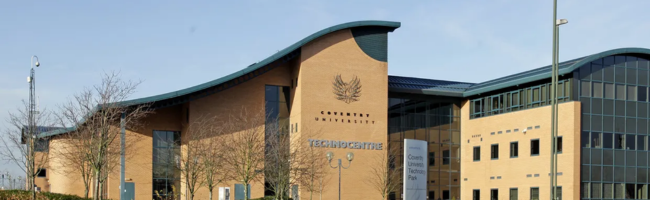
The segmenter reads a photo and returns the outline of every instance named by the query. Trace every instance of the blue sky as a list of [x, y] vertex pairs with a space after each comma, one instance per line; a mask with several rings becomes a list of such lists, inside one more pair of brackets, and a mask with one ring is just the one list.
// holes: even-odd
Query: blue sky
[[[406, 2], [369, 0], [349, 1], [91, 1], [18, 1], [2, 0], [0, 5], [0, 99], [0, 129], [6, 127], [7, 113], [16, 109], [22, 99], [28, 99], [28, 87], [29, 63], [31, 55], [38, 55], [42, 64], [37, 70], [37, 91], [41, 106], [53, 110], [73, 94], [98, 82], [102, 71], [121, 71], [123, 78], [143, 81], [133, 99], [185, 88], [221, 77], [261, 60], [311, 34], [329, 26], [357, 20], [385, 20], [402, 22], [402, 27], [389, 35], [389, 74], [436, 79], [472, 82], [480, 82], [546, 65], [551, 62], [552, 20], [552, 1], [493, 0], [489, 1], [449, 1], [439, 0]], [[566, 60], [620, 47], [639, 47], [650, 48], [649, 0], [612, 1], [608, 0], [560, 0], [557, 17], [569, 19], [569, 24], [562, 26], [560, 60]], [[9, 170], [17, 175], [20, 171], [14, 166], [0, 162], [0, 171]]]

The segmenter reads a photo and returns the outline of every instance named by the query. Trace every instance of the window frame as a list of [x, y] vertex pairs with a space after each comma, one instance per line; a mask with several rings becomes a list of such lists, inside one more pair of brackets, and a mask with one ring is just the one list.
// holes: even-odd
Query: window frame
[[472, 192], [472, 199], [475, 200], [480, 200], [480, 189], [473, 189]]
[[519, 195], [518, 190], [518, 188], [516, 187], [512, 188], [509, 188], [509, 200], [513, 200], [512, 192], [513, 190], [517, 191], [516, 193], [518, 194], [516, 195], [514, 200], [518, 200]]
[[562, 154], [563, 150], [563, 136], [557, 136], [556, 139], [556, 144], [555, 142], [556, 148], [555, 153], [558, 154]]
[[[518, 141], [512, 141], [514, 142], [510, 142], [510, 150], [509, 153], [510, 151], [509, 155], [510, 153], [510, 158], [518, 158], [518, 149], [519, 151]], [[513, 156], [513, 146], [511, 145], [516, 144], [516, 150], [515, 148], [516, 153], [517, 154]]]
[[[531, 139], [530, 142], [530, 154], [531, 158], [533, 156], [539, 156], [541, 153], [540, 149], [541, 143], [539, 138], [535, 138], [537, 139]], [[537, 142], [537, 154], [533, 154], [533, 142], [537, 141], [535, 142]]]
[[[495, 144], [493, 144], [489, 147], [491, 147], [491, 155], [490, 153], [491, 160], [498, 160], [499, 158], [499, 144], [497, 143]], [[496, 153], [495, 150], [495, 146], [496, 148]]]
[[[481, 159], [480, 155], [481, 151], [480, 153], [480, 146], [474, 146], [473, 149], [473, 161], [476, 162], [480, 161], [481, 160], [480, 157]], [[478, 149], [478, 155], [477, 153], [476, 149], [477, 151]]]
[[[540, 199], [539, 195], [540, 197], [540, 192], [539, 187], [530, 187], [529, 193], [530, 195], [529, 199], [532, 200], [538, 200]], [[537, 197], [535, 198], [533, 198], [533, 190], [537, 190]]]

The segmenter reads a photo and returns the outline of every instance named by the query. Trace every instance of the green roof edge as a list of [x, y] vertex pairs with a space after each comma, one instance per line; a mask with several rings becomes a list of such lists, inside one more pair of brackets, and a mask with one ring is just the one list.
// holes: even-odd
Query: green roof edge
[[400, 22], [369, 20], [364, 21], [357, 21], [340, 24], [321, 30], [291, 45], [263, 60], [257, 63], [255, 63], [243, 69], [223, 77], [201, 84], [187, 88], [163, 94], [147, 97], [119, 102], [126, 105], [134, 105], [148, 103], [186, 95], [212, 87], [223, 83], [263, 67], [302, 47], [303, 45], [329, 33], [350, 28], [368, 26], [381, 26], [395, 29], [401, 26]]
[[[508, 81], [494, 85], [491, 85], [467, 90], [463, 93], [463, 97], [467, 97], [496, 90], [527, 83], [544, 79], [551, 78], [551, 71], [546, 73], [536, 74], [531, 76], [527, 76]], [[571, 66], [559, 69], [559, 75], [563, 75], [572, 72], [579, 67], [585, 64], [593, 61], [600, 58], [613, 55], [629, 53], [650, 54], [650, 49], [642, 48], [622, 48], [614, 49], [587, 56], [582, 58], [578, 61], [574, 62]], [[570, 60], [567, 62], [576, 61], [574, 60]]]
[[[253, 64], [243, 69], [223, 77], [211, 81], [187, 88], [162, 94], [141, 98], [119, 102], [117, 103], [125, 106], [129, 106], [159, 101], [172, 98], [190, 94], [196, 92], [221, 84], [248, 73], [263, 67], [279, 59], [300, 48], [304, 45], [320, 37], [333, 32], [350, 28], [369, 26], [381, 26], [395, 29], [399, 28], [402, 24], [399, 22], [374, 20], [366, 20], [362, 21], [357, 21], [340, 24], [326, 28], [314, 33], [282, 50], [259, 62]], [[37, 137], [47, 137], [66, 133], [70, 131], [74, 131], [76, 127], [61, 129], [42, 133]]]

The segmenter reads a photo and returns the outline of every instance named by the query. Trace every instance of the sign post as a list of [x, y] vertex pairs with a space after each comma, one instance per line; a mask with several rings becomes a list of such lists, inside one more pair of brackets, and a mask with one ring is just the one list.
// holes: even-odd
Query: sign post
[[404, 154], [403, 177], [403, 195], [405, 200], [427, 200], [427, 171], [428, 173], [427, 162], [428, 145], [426, 141], [409, 139], [404, 139]]

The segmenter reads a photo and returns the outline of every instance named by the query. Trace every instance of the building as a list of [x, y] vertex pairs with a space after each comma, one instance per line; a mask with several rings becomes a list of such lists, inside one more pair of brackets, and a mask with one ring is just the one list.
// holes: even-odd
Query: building
[[[181, 177], [154, 177], [152, 155], [156, 148], [154, 139], [160, 136], [175, 137], [183, 136], [184, 124], [206, 113], [228, 114], [228, 107], [245, 106], [253, 110], [274, 109], [289, 119], [293, 134], [300, 134], [305, 127], [322, 129], [324, 133], [317, 141], [351, 141], [401, 147], [405, 138], [429, 141], [428, 199], [537, 199], [550, 197], [550, 106], [549, 90], [551, 71], [548, 66], [480, 83], [471, 83], [393, 76], [388, 75], [387, 42], [389, 33], [400, 27], [400, 22], [374, 21], [360, 21], [336, 25], [315, 33], [263, 60], [230, 75], [190, 88], [150, 97], [132, 100], [130, 104], [151, 103], [156, 113], [145, 119], [147, 126], [141, 130], [128, 131], [127, 134], [140, 134], [147, 137], [139, 142], [143, 150], [126, 163], [126, 178], [134, 185], [136, 199], [152, 198], [152, 191], [173, 185]], [[558, 185], [563, 199], [578, 199], [647, 198], [648, 184], [648, 98], [650, 49], [622, 48], [598, 53], [560, 63], [558, 166]], [[337, 148], [328, 148], [338, 159], [352, 151], [356, 156], [349, 169], [343, 170], [341, 196], [346, 199], [375, 199], [381, 196], [364, 181], [370, 164], [369, 155], [387, 148]], [[49, 189], [53, 192], [79, 194], [80, 184], [74, 177], [55, 173], [58, 169], [52, 167], [48, 172]], [[110, 174], [107, 190], [110, 198], [119, 198], [119, 173]], [[337, 184], [328, 184], [323, 199], [337, 199]], [[252, 197], [264, 196], [264, 184], [254, 183], [251, 188]], [[235, 198], [244, 191], [235, 181], [222, 185], [232, 188]], [[50, 138], [50, 148], [54, 148], [59, 132], [49, 132], [42, 135]], [[348, 93], [336, 94], [337, 81]], [[394, 155], [396, 165], [402, 163], [403, 155]], [[390, 199], [401, 199], [399, 191], [391, 194]], [[303, 189], [297, 189], [299, 196], [308, 196]], [[199, 199], [205, 198], [205, 191], [199, 191]]]

